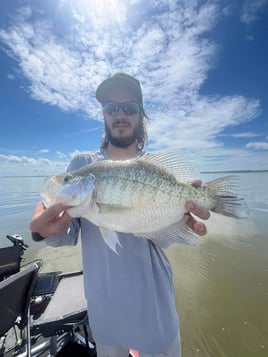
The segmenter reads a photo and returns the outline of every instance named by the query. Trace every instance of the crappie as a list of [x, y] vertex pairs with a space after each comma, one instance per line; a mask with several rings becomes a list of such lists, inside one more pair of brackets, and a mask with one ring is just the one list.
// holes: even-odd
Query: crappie
[[115, 251], [118, 240], [117, 232], [133, 233], [135, 236], [149, 239], [164, 249], [173, 243], [194, 244], [197, 238], [196, 234], [186, 225], [185, 215], [186, 211], [185, 206], [186, 201], [191, 200], [215, 212], [228, 216], [239, 218], [246, 217], [246, 207], [242, 199], [238, 198], [234, 191], [237, 187], [236, 177], [232, 176], [225, 177], [214, 180], [197, 188], [186, 182], [193, 176], [193, 168], [183, 160], [180, 155], [168, 153], [163, 154], [148, 153], [138, 158], [122, 161], [105, 160], [96, 162], [74, 171], [55, 176], [48, 177], [45, 182], [41, 191], [41, 195], [46, 206], [59, 202], [73, 206], [67, 212], [73, 217], [84, 217], [99, 227], [106, 243]]

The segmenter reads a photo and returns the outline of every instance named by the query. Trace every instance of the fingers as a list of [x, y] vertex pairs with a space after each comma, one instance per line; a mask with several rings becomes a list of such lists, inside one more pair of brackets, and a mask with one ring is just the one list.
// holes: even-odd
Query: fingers
[[46, 209], [44, 207], [44, 217], [48, 219], [51, 218], [51, 219], [58, 216], [63, 212], [72, 207], [70, 206], [68, 206], [61, 203], [58, 203], [54, 204]]
[[192, 201], [187, 201], [185, 205], [185, 207], [187, 211], [192, 213], [201, 219], [207, 220], [210, 216], [210, 212], [208, 209], [198, 205]]
[[62, 213], [57, 220], [55, 220], [45, 227], [47, 228], [45, 236], [47, 236], [57, 234], [63, 231], [68, 228], [69, 224], [71, 223], [72, 219], [68, 214], [67, 212]]
[[[208, 209], [198, 205], [192, 201], [187, 201], [185, 205], [186, 210], [189, 212], [193, 213], [193, 214], [201, 219], [206, 220], [210, 217], [210, 212]], [[201, 222], [196, 221], [194, 217], [189, 213], [189, 217], [188, 217], [186, 222], [189, 227], [197, 234], [201, 236], [205, 235], [207, 233], [207, 229], [205, 224]]]
[[38, 202], [35, 208], [33, 215], [33, 217], [40, 215], [44, 210], [45, 209], [43, 204], [41, 200], [40, 202]]
[[65, 230], [69, 225], [72, 219], [65, 210], [70, 208], [70, 206], [63, 205], [62, 203], [57, 203], [53, 205], [46, 209], [40, 201], [36, 207], [30, 224], [30, 228], [32, 232], [38, 232], [41, 236], [46, 237], [50, 235], [54, 235], [59, 233]]
[[194, 218], [194, 217], [189, 214], [189, 216], [186, 222], [187, 225], [197, 234], [201, 236], [207, 234], [207, 230], [205, 224], [201, 222], [197, 222]]
[[41, 200], [40, 202], [37, 203], [37, 204], [34, 211], [33, 216], [34, 217], [41, 215], [45, 211], [47, 216], [54, 216], [67, 209], [71, 207], [67, 206], [66, 206], [61, 203], [57, 203], [49, 207], [51, 208], [47, 209], [46, 208]]

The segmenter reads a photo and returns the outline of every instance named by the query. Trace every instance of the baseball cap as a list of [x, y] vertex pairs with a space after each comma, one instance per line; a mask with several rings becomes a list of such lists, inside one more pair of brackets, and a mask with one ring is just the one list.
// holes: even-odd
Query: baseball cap
[[103, 81], [98, 87], [96, 91], [96, 99], [101, 103], [105, 102], [107, 100], [107, 96], [115, 87], [120, 88], [128, 90], [137, 97], [138, 101], [142, 104], [143, 102], [142, 93], [140, 83], [137, 79], [127, 74], [123, 73], [116, 73], [111, 77]]

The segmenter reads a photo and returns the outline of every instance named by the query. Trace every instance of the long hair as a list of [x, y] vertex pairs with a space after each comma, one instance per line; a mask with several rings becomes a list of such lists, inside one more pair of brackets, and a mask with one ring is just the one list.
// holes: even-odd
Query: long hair
[[[145, 114], [144, 110], [142, 110], [141, 114], [143, 114], [139, 121], [138, 131], [137, 132], [136, 143], [138, 150], [142, 150], [147, 143], [148, 141], [147, 124], [149, 120], [148, 116]], [[110, 140], [110, 136], [105, 119], [104, 120], [104, 129], [102, 137], [102, 139], [100, 147], [102, 149], [106, 149], [108, 146]]]

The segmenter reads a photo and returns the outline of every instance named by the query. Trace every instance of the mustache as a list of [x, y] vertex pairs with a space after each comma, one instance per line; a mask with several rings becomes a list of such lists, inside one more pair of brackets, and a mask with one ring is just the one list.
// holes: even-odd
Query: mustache
[[120, 119], [117, 119], [114, 123], [113, 121], [112, 127], [116, 127], [117, 125], [121, 125], [122, 124], [130, 126], [130, 123], [128, 121]]

